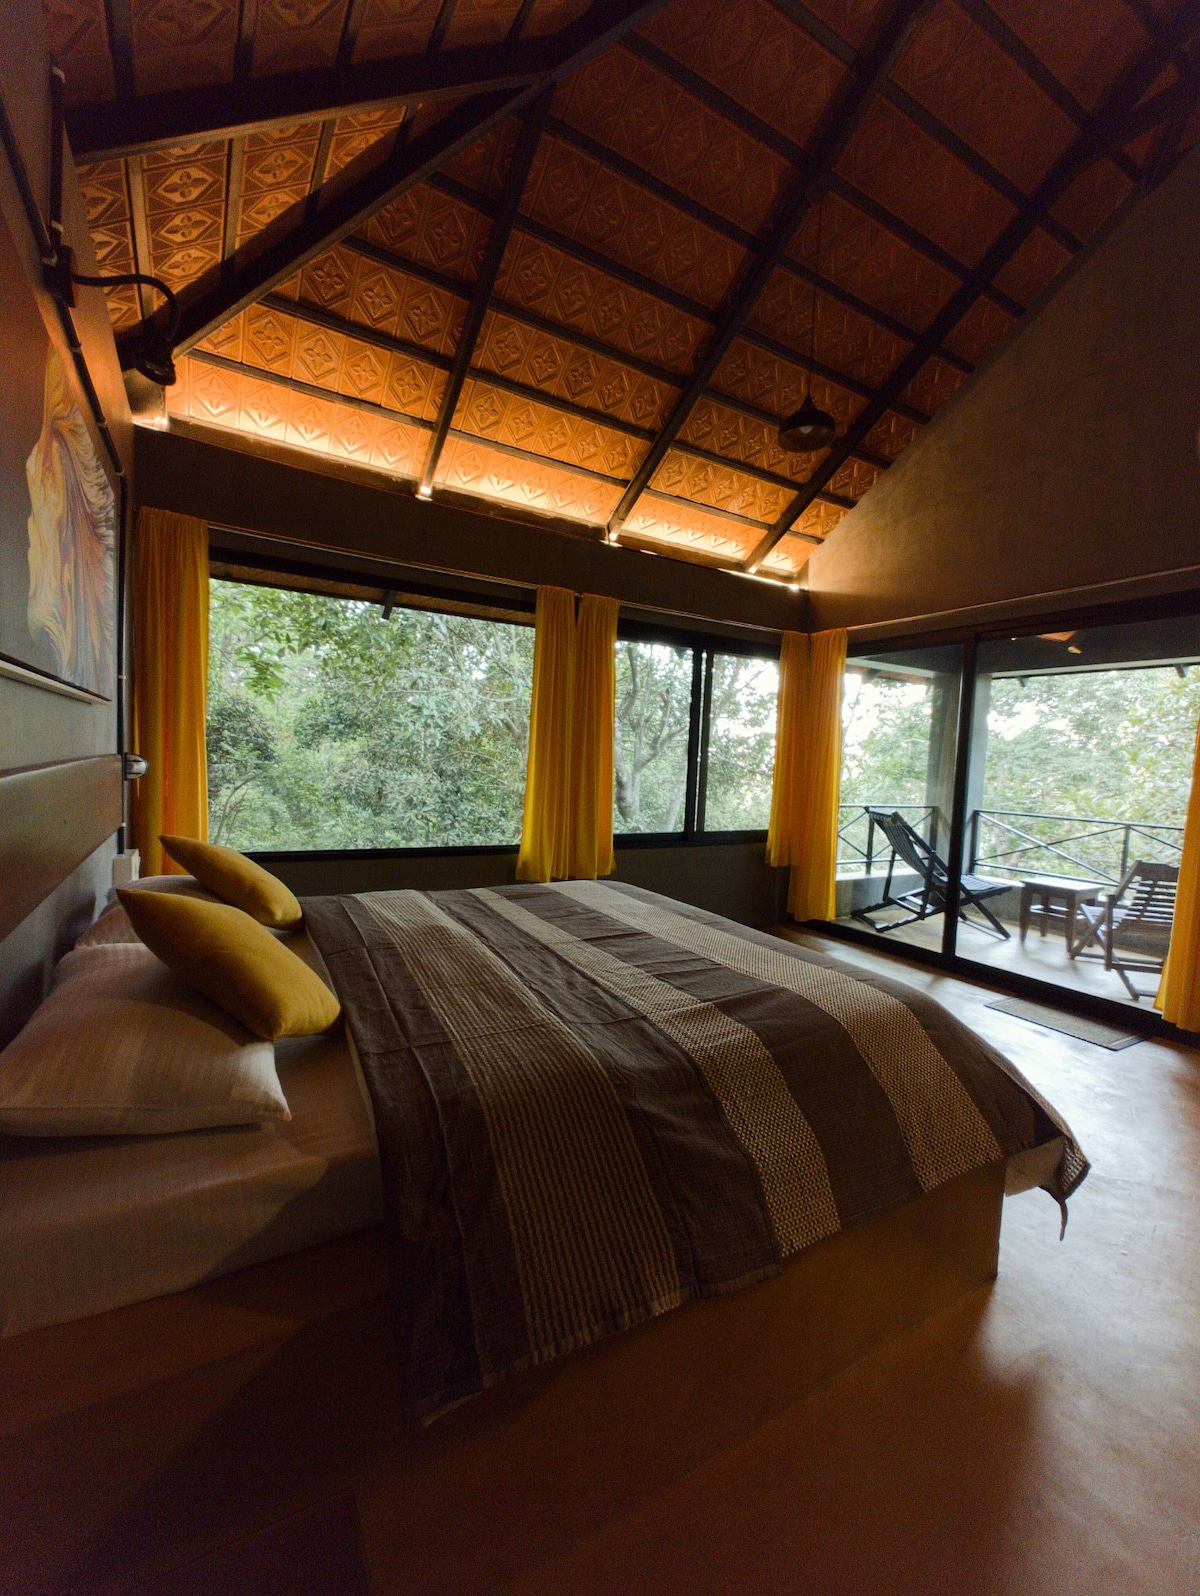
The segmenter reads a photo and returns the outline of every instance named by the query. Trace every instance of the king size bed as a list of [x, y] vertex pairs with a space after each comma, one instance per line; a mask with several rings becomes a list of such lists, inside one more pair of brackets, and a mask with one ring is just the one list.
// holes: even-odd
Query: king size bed
[[[1067, 1127], [1008, 1063], [928, 997], [782, 940], [627, 885], [573, 882], [440, 893], [392, 892], [305, 900], [303, 932], [289, 942], [336, 992], [344, 1019], [329, 1034], [275, 1045], [290, 1120], [161, 1136], [5, 1138], [0, 1151], [0, 1272], [5, 1279], [0, 1398], [23, 1445], [117, 1447], [122, 1479], [148, 1471], [142, 1494], [167, 1489], [128, 1415], [154, 1389], [178, 1418], [169, 1499], [203, 1491], [201, 1463], [218, 1435], [246, 1437], [220, 1379], [207, 1391], [200, 1373], [235, 1358], [255, 1369], [235, 1399], [255, 1414], [255, 1490], [222, 1515], [223, 1530], [295, 1504], [315, 1436], [297, 1434], [296, 1403], [325, 1412], [316, 1386], [352, 1384], [371, 1409], [370, 1436], [333, 1470], [386, 1540], [386, 1503], [400, 1490], [413, 1511], [398, 1555], [414, 1590], [487, 1590], [711, 1455], [869, 1350], [994, 1276], [1003, 1192], [1043, 1186], [1063, 1208], [1088, 1168]], [[123, 1537], [149, 1568], [207, 1543], [184, 1513], [170, 1534], [143, 1514]], [[150, 956], [114, 908], [70, 958]], [[100, 1443], [86, 1416], [100, 1399], [127, 1417]], [[280, 1379], [258, 1379], [265, 1347]], [[206, 1443], [188, 1472], [198, 1424]], [[26, 1468], [10, 1451], [3, 1472]]]

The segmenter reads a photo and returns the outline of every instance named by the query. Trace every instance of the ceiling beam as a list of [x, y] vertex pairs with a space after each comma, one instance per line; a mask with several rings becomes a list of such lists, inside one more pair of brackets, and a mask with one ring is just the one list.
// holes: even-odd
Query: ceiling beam
[[[437, 168], [508, 117], [521, 111], [556, 82], [617, 41], [630, 28], [662, 8], [667, 0], [596, 0], [579, 19], [552, 37], [555, 65], [533, 84], [518, 90], [475, 95], [453, 107], [444, 117], [406, 142], [396, 142], [381, 160], [369, 149], [320, 192], [315, 209], [306, 195], [225, 263], [208, 271], [180, 293], [176, 349], [187, 350], [259, 297], [273, 289], [330, 246], [358, 228], [385, 205], [433, 173]], [[128, 362], [144, 322], [118, 341], [118, 352]]]
[[1152, 43], [1121, 80], [1067, 151], [1057, 160], [1024, 209], [1016, 215], [930, 325], [922, 337], [822, 461], [809, 480], [750, 555], [744, 569], [754, 571], [898, 399], [924, 363], [978, 299], [997, 272], [1004, 267], [1076, 179], [1095, 162], [1096, 156], [1158, 77], [1176, 51], [1186, 46], [1200, 24], [1200, 0], [1188, 0], [1171, 26]]
[[813, 148], [785, 200], [758, 254], [750, 259], [720, 321], [683, 390], [608, 522], [608, 536], [614, 539], [664, 458], [698, 399], [703, 395], [721, 362], [786, 251], [802, 218], [824, 196], [830, 175], [859, 126], [911, 30], [930, 9], [931, 0], [895, 0], [873, 42], [858, 56], [822, 122]]
[[496, 215], [492, 223], [488, 240], [447, 379], [436, 424], [417, 491], [423, 497], [428, 497], [455, 411], [475, 353], [475, 349], [547, 117], [551, 95], [548, 91], [524, 116]]

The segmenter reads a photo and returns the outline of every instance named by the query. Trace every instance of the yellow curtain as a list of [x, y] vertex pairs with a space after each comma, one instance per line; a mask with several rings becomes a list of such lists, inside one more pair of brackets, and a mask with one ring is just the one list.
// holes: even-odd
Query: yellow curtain
[[1189, 803], [1185, 823], [1178, 893], [1168, 958], [1155, 1002], [1166, 1020], [1186, 1030], [1200, 1032], [1200, 730], [1198, 726]]
[[841, 629], [812, 634], [783, 633], [777, 713], [777, 738], [767, 856], [770, 865], [791, 867], [788, 909], [797, 920], [830, 919], [834, 917], [838, 803], [840, 783], [842, 690], [848, 635]]
[[207, 840], [207, 783], [205, 733], [208, 645], [208, 526], [204, 520], [145, 507], [138, 512], [134, 544], [131, 607], [133, 642], [132, 749], [147, 759], [149, 772], [135, 784], [132, 809], [134, 833], [145, 874], [179, 873], [181, 868], [165, 855], [158, 840], [161, 832]]
[[575, 597], [571, 591], [543, 585], [537, 589], [533, 681], [526, 785], [521, 842], [516, 872], [518, 880], [543, 882], [568, 876], [571, 870], [571, 771], [575, 638]]
[[583, 594], [577, 623], [574, 686], [570, 874], [579, 878], [591, 879], [611, 873], [615, 863], [613, 845], [613, 750], [615, 707], [615, 649], [619, 606], [617, 601]]

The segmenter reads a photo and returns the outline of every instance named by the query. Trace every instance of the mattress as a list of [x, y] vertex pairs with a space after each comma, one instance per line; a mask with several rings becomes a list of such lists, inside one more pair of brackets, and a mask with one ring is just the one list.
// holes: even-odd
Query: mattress
[[280, 1041], [276, 1047], [279, 1077], [293, 1115], [291, 1122], [143, 1137], [33, 1138], [0, 1135], [0, 1336], [81, 1317], [196, 1285], [205, 1280], [372, 1225], [382, 1218], [379, 1159], [366, 1091], [343, 1034]]

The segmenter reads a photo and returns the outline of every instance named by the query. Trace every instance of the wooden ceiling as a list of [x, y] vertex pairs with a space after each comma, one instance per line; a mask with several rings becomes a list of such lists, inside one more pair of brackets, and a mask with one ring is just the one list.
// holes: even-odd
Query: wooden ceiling
[[[45, 0], [52, 49], [66, 76], [69, 128], [102, 272], [153, 272], [178, 290], [184, 310], [169, 415], [367, 466], [436, 496], [473, 495], [612, 540], [787, 580], [1117, 208], [1164, 175], [1195, 133], [1197, 0], [305, 0]], [[775, 431], [810, 386], [838, 422], [838, 442], [816, 456], [783, 452]], [[158, 302], [150, 289], [108, 291], [121, 347]]]

